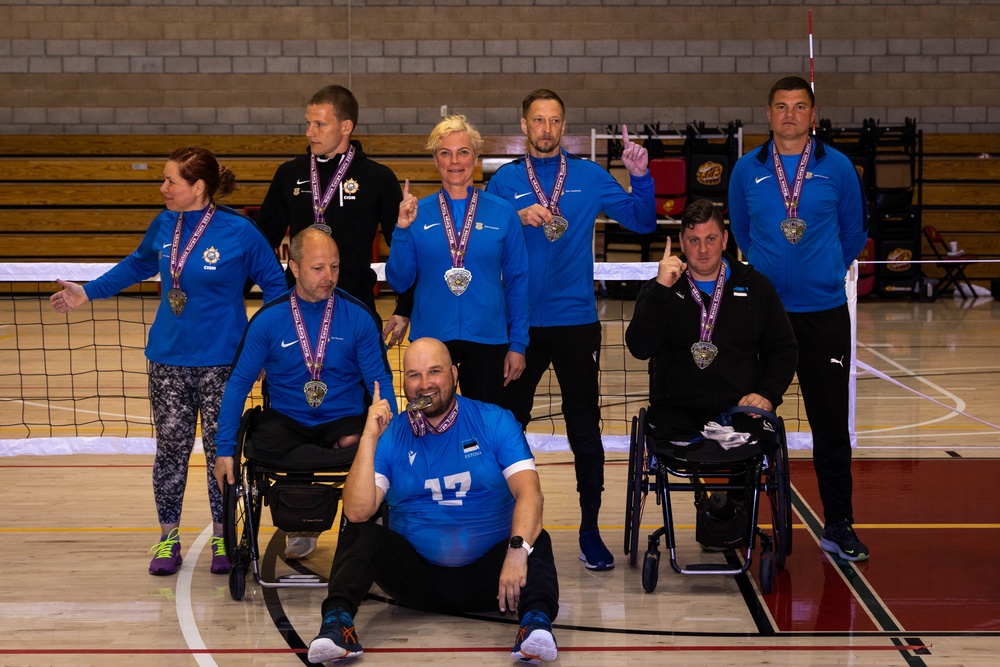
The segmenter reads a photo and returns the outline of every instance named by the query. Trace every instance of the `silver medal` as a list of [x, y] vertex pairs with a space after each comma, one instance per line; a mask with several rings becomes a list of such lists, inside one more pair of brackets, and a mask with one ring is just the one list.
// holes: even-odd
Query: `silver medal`
[[318, 229], [322, 231], [328, 235], [332, 235], [332, 230], [330, 226], [325, 224], [317, 223], [309, 226], [312, 228]]
[[557, 215], [553, 217], [551, 222], [543, 225], [543, 230], [547, 239], [551, 242], [554, 242], [559, 239], [568, 228], [568, 221], [563, 217]]
[[327, 385], [321, 381], [315, 380], [311, 380], [304, 385], [304, 391], [307, 402], [314, 409], [318, 407], [323, 401], [327, 392]]
[[433, 402], [433, 398], [429, 395], [422, 395], [409, 402], [406, 407], [407, 412], [411, 413], [421, 411], [430, 406]]
[[466, 291], [471, 281], [472, 275], [470, 271], [464, 268], [451, 268], [445, 272], [444, 277], [446, 283], [454, 295], [460, 296]]
[[183, 311], [186, 304], [186, 293], [179, 289], [172, 289], [167, 293], [168, 302], [175, 316], [179, 316]]
[[787, 241], [794, 245], [802, 238], [806, 229], [806, 223], [803, 219], [796, 217], [790, 217], [780, 224], [781, 229]]
[[700, 369], [706, 369], [714, 360], [718, 353], [718, 348], [710, 342], [700, 341], [691, 345], [691, 351], [694, 362]]

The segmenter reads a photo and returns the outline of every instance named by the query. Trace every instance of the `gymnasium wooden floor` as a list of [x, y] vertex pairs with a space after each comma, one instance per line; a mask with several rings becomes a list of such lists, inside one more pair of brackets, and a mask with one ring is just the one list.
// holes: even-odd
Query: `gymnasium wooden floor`
[[[856, 564], [838, 562], [819, 550], [820, 506], [808, 452], [791, 452], [795, 516], [794, 549], [771, 594], [759, 595], [756, 564], [747, 576], [681, 576], [672, 572], [664, 556], [655, 593], [643, 593], [638, 569], [630, 569], [622, 552], [626, 469], [624, 452], [609, 452], [602, 532], [619, 565], [611, 572], [588, 572], [577, 559], [575, 492], [569, 455], [543, 452], [537, 458], [546, 498], [545, 526], [553, 534], [561, 589], [561, 610], [555, 626], [562, 665], [846, 665], [995, 665], [1000, 647], [1000, 514], [993, 487], [1000, 475], [1000, 436], [996, 428], [955, 413], [890, 382], [867, 375], [859, 377], [854, 499], [858, 533], [872, 549], [872, 561]], [[299, 589], [266, 592], [250, 581], [243, 602], [230, 599], [226, 577], [209, 574], [207, 540], [211, 530], [204, 487], [204, 463], [193, 457], [182, 534], [184, 563], [178, 576], [161, 578], [147, 575], [148, 550], [154, 541], [149, 455], [0, 456], [0, 665], [295, 665], [305, 663], [304, 648], [318, 629], [322, 591]], [[1000, 423], [1000, 303], [953, 301], [949, 296], [932, 304], [863, 300], [858, 308], [858, 359], [921, 393], [991, 424]], [[508, 665], [517, 621], [494, 614], [473, 618], [417, 613], [388, 603], [375, 592], [356, 618], [365, 652], [357, 665], [465, 664]], [[726, 556], [702, 554], [695, 545], [690, 497], [674, 496], [682, 562]], [[283, 534], [264, 528], [260, 538], [265, 572], [290, 571], [281, 558]], [[324, 534], [318, 551], [302, 565], [325, 576], [335, 548], [335, 535]], [[659, 507], [649, 504], [643, 517], [642, 539], [658, 525]], [[799, 408], [792, 396], [778, 413], [792, 419]]]

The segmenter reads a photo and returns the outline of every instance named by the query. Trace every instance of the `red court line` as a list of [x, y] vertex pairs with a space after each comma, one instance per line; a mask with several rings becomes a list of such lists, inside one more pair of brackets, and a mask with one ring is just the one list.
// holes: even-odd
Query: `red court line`
[[[756, 645], [684, 646], [589, 646], [559, 647], [559, 653], [574, 652], [720, 652], [733, 651], [830, 651], [913, 651], [933, 648], [933, 645], [916, 645], [887, 645], [883, 646], [853, 645], [836, 646], [824, 645], [803, 645], [799, 646], [779, 645], [760, 646]], [[103, 655], [184, 655], [207, 654], [285, 654], [306, 653], [308, 649], [269, 648], [171, 649], [0, 649], [0, 655], [66, 655], [70, 654]], [[365, 649], [365, 653], [406, 654], [437, 653], [490, 653], [509, 652], [509, 648], [472, 647], [466, 648], [453, 647], [425, 648], [399, 648]]]

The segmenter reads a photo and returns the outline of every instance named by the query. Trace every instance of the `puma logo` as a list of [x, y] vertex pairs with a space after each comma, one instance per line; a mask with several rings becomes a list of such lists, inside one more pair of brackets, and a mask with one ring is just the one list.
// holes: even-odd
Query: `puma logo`
[[844, 357], [842, 354], [842, 356], [839, 360], [831, 357], [830, 362], [832, 364], [838, 364], [842, 367], [844, 367], [844, 363], [843, 362]]

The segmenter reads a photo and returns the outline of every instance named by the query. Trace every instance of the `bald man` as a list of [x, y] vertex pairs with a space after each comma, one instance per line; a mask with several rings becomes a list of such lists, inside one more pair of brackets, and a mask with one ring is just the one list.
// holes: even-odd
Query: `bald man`
[[[376, 381], [383, 387], [391, 409], [395, 410], [390, 367], [379, 329], [364, 304], [337, 288], [340, 265], [339, 248], [330, 236], [319, 229], [308, 228], [296, 235], [291, 244], [289, 265], [297, 285], [285, 295], [266, 304], [250, 321], [235, 355], [233, 369], [226, 386], [219, 418], [217, 481], [234, 483], [234, 452], [239, 425], [246, 398], [263, 368], [266, 374], [271, 406], [258, 419], [254, 433], [255, 454], [279, 458], [301, 444], [310, 443], [338, 449], [357, 445], [364, 423], [367, 397], [373, 394]], [[304, 558], [316, 548], [318, 533], [289, 533], [285, 558]]]
[[[534, 461], [518, 421], [503, 408], [456, 395], [457, 370], [444, 343], [425, 337], [412, 342], [404, 357], [404, 391], [410, 405], [405, 417], [394, 420], [390, 405], [376, 392], [343, 493], [344, 515], [349, 522], [342, 531], [331, 573], [320, 633], [310, 644], [309, 661], [316, 663], [355, 657], [363, 652], [352, 620], [373, 582], [406, 607], [444, 613], [497, 610], [518, 613], [520, 626], [511, 656], [527, 662], [552, 661], [558, 652], [550, 626], [558, 611], [558, 587], [550, 537], [542, 527], [543, 499]], [[388, 504], [391, 529], [370, 521], [384, 500]]]

